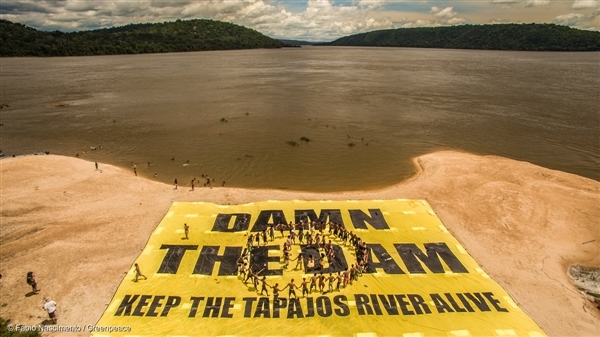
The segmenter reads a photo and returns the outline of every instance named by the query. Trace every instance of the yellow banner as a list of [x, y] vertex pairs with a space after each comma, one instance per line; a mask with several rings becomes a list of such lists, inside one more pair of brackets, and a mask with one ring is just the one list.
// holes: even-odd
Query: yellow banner
[[425, 201], [400, 199], [363, 201], [269, 201], [237, 205], [219, 205], [208, 203], [175, 202], [151, 236], [145, 248], [119, 287], [113, 299], [96, 326], [93, 336], [402, 336], [545, 336], [540, 327], [523, 312], [503, 289], [486, 274], [447, 230]]

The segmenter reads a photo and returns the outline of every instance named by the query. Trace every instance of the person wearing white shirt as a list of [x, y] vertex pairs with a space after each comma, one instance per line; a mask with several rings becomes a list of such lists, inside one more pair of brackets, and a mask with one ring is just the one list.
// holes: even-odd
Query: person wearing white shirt
[[56, 310], [57, 304], [56, 302], [48, 298], [45, 298], [46, 303], [44, 304], [43, 309], [47, 311], [49, 315], [50, 319], [52, 319], [52, 320], [54, 324], [57, 324]]

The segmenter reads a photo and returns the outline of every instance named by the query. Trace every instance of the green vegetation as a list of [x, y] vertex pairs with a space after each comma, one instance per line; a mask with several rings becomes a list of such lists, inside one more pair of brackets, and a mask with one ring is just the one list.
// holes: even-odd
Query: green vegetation
[[279, 41], [268, 37], [254, 30], [230, 23], [208, 20], [194, 20], [158, 23], [134, 24], [104, 29], [66, 33], [58, 31], [50, 32], [44, 32], [16, 23], [5, 20], [0, 20], [0, 56], [73, 56], [129, 54], [175, 52], [261, 48], [280, 48], [287, 45]]
[[0, 337], [11, 337], [15, 336], [22, 337], [41, 337], [42, 335], [39, 331], [25, 332], [17, 332], [9, 330], [9, 325], [13, 326], [10, 320], [11, 319], [5, 319], [0, 317]]
[[227, 122], [229, 121], [225, 118], [221, 118], [220, 121], [221, 122]]
[[421, 48], [443, 48], [466, 49], [501, 50], [546, 51], [600, 51], [600, 32], [580, 30], [568, 27], [552, 24], [495, 24], [493, 25], [468, 25], [444, 27], [408, 28], [374, 31], [341, 38], [329, 43], [319, 45], [348, 46], [410, 47]]

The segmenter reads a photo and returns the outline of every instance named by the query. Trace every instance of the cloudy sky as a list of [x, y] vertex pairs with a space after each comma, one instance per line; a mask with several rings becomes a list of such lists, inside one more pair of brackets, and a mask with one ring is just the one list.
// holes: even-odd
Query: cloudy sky
[[321, 41], [327, 41], [344, 36], [373, 30], [406, 27], [499, 23], [554, 23], [583, 29], [600, 30], [600, 0], [382, 0], [194, 0], [190, 1], [174, 0], [26, 0], [10, 1], [0, 0], [0, 18], [21, 23], [38, 29], [69, 31], [94, 29], [136, 23], [172, 21], [178, 19], [207, 18], [235, 23], [254, 29], [271, 37]]

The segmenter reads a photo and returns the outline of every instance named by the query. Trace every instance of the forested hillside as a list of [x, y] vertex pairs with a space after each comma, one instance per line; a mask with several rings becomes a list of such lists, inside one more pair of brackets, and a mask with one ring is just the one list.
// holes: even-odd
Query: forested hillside
[[564, 26], [549, 24], [495, 24], [493, 25], [468, 25], [441, 27], [404, 28], [369, 32], [340, 38], [324, 45], [345, 46], [413, 47], [418, 48], [488, 49], [493, 50], [555, 51], [600, 51], [600, 32], [580, 30]]
[[286, 45], [282, 42], [268, 37], [254, 30], [230, 23], [208, 20], [195, 20], [158, 23], [134, 24], [118, 27], [88, 31], [73, 32], [67, 33], [58, 31], [50, 32], [44, 32], [16, 23], [0, 19], [0, 56], [72, 56], [176, 52], [237, 49], [268, 48], [280, 48]]

